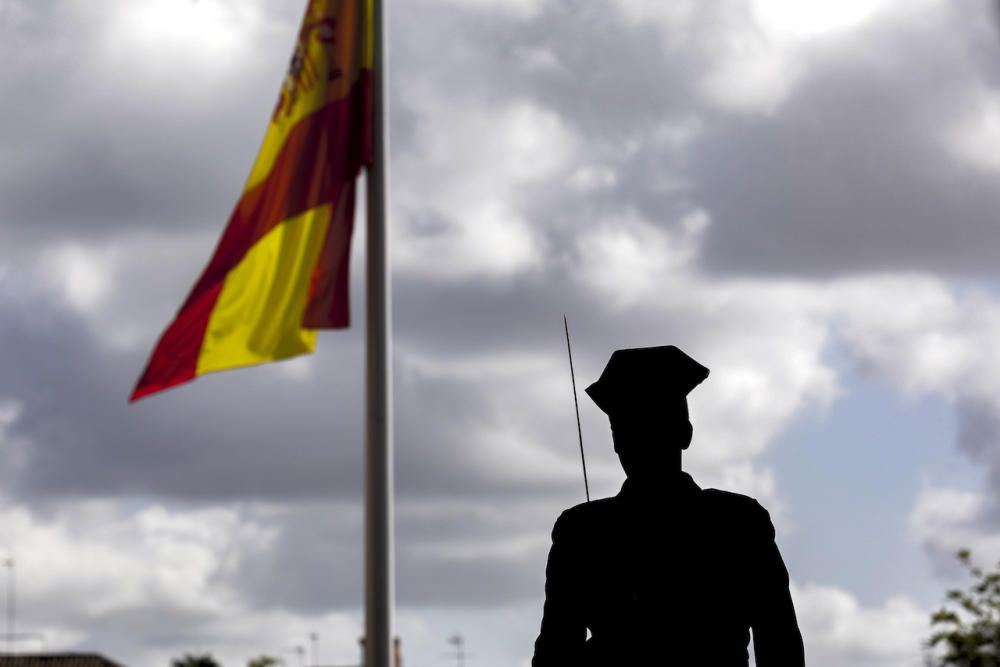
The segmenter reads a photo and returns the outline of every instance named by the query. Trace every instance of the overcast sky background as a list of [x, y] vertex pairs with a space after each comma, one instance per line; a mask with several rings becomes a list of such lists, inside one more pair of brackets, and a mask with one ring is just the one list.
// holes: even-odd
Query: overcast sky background
[[[984, 563], [1000, 559], [1000, 223], [1000, 37], [992, 4], [982, 0], [397, 0], [389, 3], [399, 630], [408, 667], [447, 666], [448, 636], [464, 634], [474, 667], [525, 667], [538, 626], [550, 524], [583, 495], [561, 316], [570, 316], [579, 383], [595, 380], [613, 348], [675, 343], [713, 370], [690, 400], [696, 439], [684, 462], [699, 483], [751, 494], [772, 510], [812, 667], [910, 667], [919, 664], [930, 613], [961, 578], [950, 554], [968, 545]], [[259, 146], [303, 11], [301, 0], [0, 0], [0, 555], [16, 558], [19, 630], [44, 634], [53, 650], [97, 650], [133, 667], [155, 667], [184, 652], [211, 652], [231, 667], [261, 653], [288, 654], [316, 631], [324, 664], [355, 662], [361, 626], [362, 520], [363, 218], [354, 248], [353, 329], [322, 334], [316, 356], [207, 378], [129, 407], [125, 400], [149, 353], [213, 249]], [[584, 397], [581, 407], [592, 489], [597, 497], [616, 493], [622, 480], [603, 415]]]

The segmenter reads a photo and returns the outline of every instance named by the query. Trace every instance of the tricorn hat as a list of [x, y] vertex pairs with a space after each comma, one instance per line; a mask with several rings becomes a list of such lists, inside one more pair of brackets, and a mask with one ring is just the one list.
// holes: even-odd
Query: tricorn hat
[[585, 390], [600, 409], [610, 416], [630, 409], [661, 405], [665, 407], [679, 399], [684, 400], [689, 392], [709, 376], [709, 370], [676, 347], [669, 345], [653, 347], [616, 350], [611, 356], [599, 379]]

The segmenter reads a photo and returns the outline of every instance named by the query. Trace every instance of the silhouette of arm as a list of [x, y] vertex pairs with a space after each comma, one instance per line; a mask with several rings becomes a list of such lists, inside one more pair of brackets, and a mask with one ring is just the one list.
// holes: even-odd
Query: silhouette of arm
[[562, 667], [581, 663], [586, 639], [586, 625], [581, 613], [579, 597], [582, 584], [579, 568], [579, 553], [575, 546], [571, 519], [564, 512], [556, 522], [552, 534], [552, 546], [550, 550], [546, 569], [545, 600], [540, 632], [536, 641], [532, 667]]
[[803, 643], [789, 590], [789, 576], [775, 541], [775, 531], [767, 511], [758, 504], [760, 528], [755, 536], [757, 575], [753, 583], [753, 593], [751, 623], [757, 667], [803, 667], [805, 663]]

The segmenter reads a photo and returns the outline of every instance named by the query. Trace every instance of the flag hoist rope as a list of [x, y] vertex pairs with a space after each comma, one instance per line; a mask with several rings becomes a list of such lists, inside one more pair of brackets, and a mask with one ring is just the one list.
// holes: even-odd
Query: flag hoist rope
[[393, 518], [393, 450], [391, 356], [391, 301], [387, 217], [388, 203], [387, 100], [385, 20], [384, 0], [373, 0], [373, 139], [373, 163], [367, 172], [366, 333], [366, 487], [365, 522], [365, 667], [391, 667], [394, 600]]

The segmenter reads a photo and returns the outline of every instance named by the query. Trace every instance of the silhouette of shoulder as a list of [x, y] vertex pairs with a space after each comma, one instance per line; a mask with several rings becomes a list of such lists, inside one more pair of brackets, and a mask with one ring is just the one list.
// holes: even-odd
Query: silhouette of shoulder
[[[707, 488], [700, 491], [700, 499], [714, 509], [724, 510], [753, 518], [767, 518], [769, 515], [766, 509], [753, 497], [738, 493], [712, 488]], [[568, 522], [585, 521], [615, 513], [621, 509], [622, 499], [617, 496], [612, 496], [578, 504], [565, 510], [559, 518]]]
[[554, 524], [552, 531], [552, 544], [562, 544], [566, 549], [587, 552], [595, 550], [601, 552], [612, 547], [622, 536], [622, 530], [631, 523], [632, 509], [619, 495], [579, 504], [563, 511]]
[[553, 528], [553, 538], [568, 536], [585, 526], [592, 526], [596, 523], [612, 520], [618, 512], [619, 499], [615, 497], [608, 497], [579, 504], [565, 510], [558, 518]]
[[712, 488], [703, 489], [702, 496], [707, 514], [718, 520], [730, 525], [735, 531], [751, 533], [763, 533], [765, 537], [774, 538], [774, 530], [769, 513], [755, 498], [743, 494]]
[[[707, 487], [699, 492], [697, 503], [691, 508], [710, 522], [722, 524], [738, 533], [774, 536], [774, 530], [768, 511], [754, 498], [743, 494]], [[553, 539], [569, 538], [581, 531], [592, 531], [599, 526], [616, 523], [628, 510], [626, 504], [619, 495], [578, 504], [562, 512], [553, 528]]]
[[566, 517], [568, 521], [583, 520], [604, 515], [617, 509], [619, 498], [612, 496], [613, 497], [602, 498], [578, 504], [565, 510], [559, 518]]
[[707, 488], [702, 491], [703, 500], [714, 506], [728, 510], [759, 518], [766, 517], [769, 513], [755, 498], [743, 494], [712, 488]]

